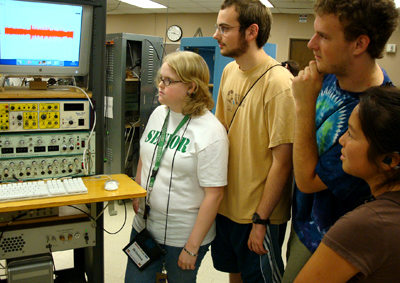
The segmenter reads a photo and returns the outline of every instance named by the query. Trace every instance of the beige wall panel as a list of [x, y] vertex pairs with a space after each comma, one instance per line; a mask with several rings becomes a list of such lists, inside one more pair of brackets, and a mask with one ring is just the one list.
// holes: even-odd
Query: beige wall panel
[[[164, 38], [167, 27], [173, 24], [181, 26], [183, 30], [183, 37], [192, 37], [200, 27], [204, 37], [208, 36], [212, 36], [215, 30], [214, 26], [217, 18], [217, 14], [169, 14], [167, 23], [167, 14], [127, 14], [125, 15], [107, 15], [107, 33], [118, 33], [122, 32], [126, 33], [141, 34], [159, 36]], [[270, 43], [277, 44], [277, 61], [283, 61], [288, 60], [289, 54], [290, 38], [300, 39], [310, 39], [314, 33], [313, 27], [314, 15], [308, 15], [307, 23], [299, 23], [299, 15], [289, 14], [273, 14], [274, 21], [271, 32]], [[395, 54], [388, 54], [378, 62], [389, 74], [395, 85], [400, 86], [400, 76], [399, 72], [400, 60], [400, 32], [398, 29], [387, 42], [391, 44], [396, 44], [397, 50]]]

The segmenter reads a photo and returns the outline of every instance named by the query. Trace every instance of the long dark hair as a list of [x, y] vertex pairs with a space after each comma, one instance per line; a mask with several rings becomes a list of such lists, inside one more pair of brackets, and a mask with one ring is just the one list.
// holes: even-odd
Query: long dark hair
[[[368, 159], [380, 168], [382, 160], [379, 158], [385, 155], [391, 155], [400, 153], [400, 90], [393, 86], [380, 86], [378, 87], [372, 87], [367, 90], [360, 96], [359, 107], [359, 116], [361, 127], [365, 136], [369, 143], [368, 155]], [[400, 169], [394, 169], [386, 174], [387, 178], [380, 186], [388, 185], [391, 187], [400, 181]]]

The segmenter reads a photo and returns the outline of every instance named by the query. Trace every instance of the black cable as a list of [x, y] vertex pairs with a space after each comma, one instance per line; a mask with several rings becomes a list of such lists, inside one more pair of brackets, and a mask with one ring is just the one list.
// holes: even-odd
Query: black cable
[[1, 179], [0, 184], [5, 183], [17, 183], [21, 182], [13, 179], [9, 179], [11, 180], [2, 180]]
[[[191, 118], [189, 118], [189, 119], [184, 130], [182, 134], [181, 139], [175, 151], [172, 159], [171, 168], [171, 172], [169, 186], [169, 190], [167, 202], [166, 216], [165, 225], [164, 244], [164, 248], [166, 245], [167, 229], [167, 225], [169, 208], [170, 198], [170, 194], [172, 186], [173, 172], [175, 157], [179, 148], [183, 141], [184, 134], [185, 134], [189, 124], [191, 120]], [[164, 251], [166, 252], [165, 249]], [[168, 147], [168, 144], [167, 145]]]
[[169, 14], [169, 0], [167, 2], [166, 20], [166, 27], [164, 39], [163, 50], [163, 55], [166, 55], [166, 52], [164, 46], [166, 45], [167, 37], [168, 28]]
[[[145, 190], [148, 192], [145, 197], [145, 205], [147, 205], [147, 199], [149, 195], [149, 187], [150, 175], [151, 177], [155, 165], [153, 166], [153, 170], [152, 169], [151, 170], [152, 166], [156, 152], [158, 146], [161, 138], [161, 133], [158, 137], [157, 141], [156, 141], [149, 169], [148, 177], [147, 178]], [[165, 119], [161, 128], [161, 132], [165, 125], [168, 121], [168, 119]], [[145, 211], [146, 216], [145, 221], [145, 228], [147, 228], [147, 215]], [[166, 148], [168, 147], [169, 141], [167, 142]], [[151, 188], [150, 192], [150, 194], [152, 190]], [[168, 114], [169, 116], [169, 111]], [[145, 210], [146, 212], [146, 209]]]
[[51, 248], [53, 246], [49, 243], [48, 247], [50, 252], [51, 259], [53, 264], [53, 273], [55, 274], [57, 270], [56, 269], [54, 260]]
[[[149, 113], [145, 122], [147, 123], [152, 112], [154, 108], [154, 102], [157, 92], [158, 94], [158, 90], [157, 88], [154, 92], [151, 102]], [[164, 58], [160, 58], [157, 50], [151, 41], [144, 39], [147, 41], [152, 45], [156, 53], [157, 57], [159, 61], [159, 66], [157, 67], [161, 68], [162, 60]], [[165, 42], [162, 46], [163, 56], [165, 53]], [[168, 17], [168, 11], [167, 13], [167, 19]], [[139, 81], [141, 81], [141, 78], [139, 78]]]
[[132, 129], [134, 127], [132, 123], [126, 118], [125, 117], [125, 121], [131, 126]]
[[[119, 233], [124, 227], [126, 223], [127, 217], [127, 211], [125, 202], [122, 203], [124, 203], [124, 207], [125, 213], [124, 222], [122, 226], [119, 230], [115, 232], [111, 232], [107, 231], [104, 227], [101, 227], [104, 232], [111, 235]], [[81, 209], [72, 205], [68, 205], [68, 206], [78, 210], [80, 211], [89, 217], [95, 222], [97, 223], [95, 218], [94, 218], [89, 214]], [[105, 208], [109, 205], [107, 203], [107, 206]]]
[[[161, 60], [158, 52], [156, 48], [150, 40], [146, 39], [145, 40], [146, 42], [147, 40], [154, 49], [156, 53], [157, 57], [159, 61]], [[162, 48], [165, 52], [165, 49], [163, 45], [162, 44]]]
[[[58, 177], [52, 179], [57, 180], [62, 179], [68, 177], [72, 177], [70, 178], [76, 177], [78, 178], [83, 177], [82, 175], [77, 175], [83, 172], [82, 171], [81, 169], [80, 172], [74, 173], [72, 173], [68, 175], [65, 175]], [[5, 183], [19, 183], [19, 182], [23, 183], [25, 182], [16, 178], [15, 179], [14, 177], [15, 181], [12, 179], [10, 180], [6, 180], [0, 181], [0, 184]], [[42, 180], [44, 179], [31, 179], [29, 180], [26, 181], [33, 181]], [[92, 176], [89, 174], [84, 176], [85, 177]], [[52, 196], [47, 196], [47, 197], [51, 197]], [[45, 198], [47, 198], [46, 197], [42, 197]]]
[[119, 6], [121, 2], [122, 1], [118, 1], [118, 5], [113, 9], [112, 10], [108, 10], [107, 13], [111, 12], [117, 9]]
[[[75, 177], [79, 178], [83, 176], [77, 175], [78, 174], [83, 172], [81, 171], [77, 173], [73, 173], [68, 175], [61, 176], [53, 179], [56, 180], [62, 179], [68, 177], [74, 178]], [[87, 177], [92, 176], [89, 174], [87, 175], [84, 176]]]
[[283, 66], [280, 64], [276, 64], [267, 69], [252, 85], [245, 94], [241, 100], [234, 113], [229, 125], [228, 132], [229, 130], [237, 112], [240, 107], [248, 94], [255, 85], [268, 71], [277, 66]]
[[5, 225], [0, 235], [0, 244], [1, 242], [2, 237], [3, 239], [3, 235], [6, 230], [7, 227], [14, 221], [18, 220], [18, 219], [23, 217], [27, 215], [28, 213], [29, 212], [24, 212], [26, 213], [23, 213], [17, 216], [8, 222], [6, 226]]
[[18, 182], [23, 182], [23, 181], [17, 178], [15, 174], [13, 174], [12, 178], [13, 176], [13, 180], [14, 179]]

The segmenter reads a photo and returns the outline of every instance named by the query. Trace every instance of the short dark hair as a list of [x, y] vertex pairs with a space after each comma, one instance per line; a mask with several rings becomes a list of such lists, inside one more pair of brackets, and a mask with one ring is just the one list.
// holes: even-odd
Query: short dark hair
[[236, 11], [239, 15], [238, 17], [238, 21], [240, 25], [240, 31], [243, 35], [246, 29], [253, 24], [257, 24], [259, 28], [258, 35], [256, 41], [258, 48], [262, 48], [266, 43], [270, 36], [271, 27], [272, 23], [272, 15], [269, 9], [263, 4], [258, 0], [224, 0], [221, 6], [221, 11], [231, 6], [234, 6]]
[[286, 61], [282, 62], [282, 66], [286, 68], [286, 64], [287, 64], [289, 68], [288, 68], [290, 72], [291, 72], [293, 76], [297, 76], [300, 70], [300, 67], [297, 61], [291, 60]]
[[[389, 155], [395, 152], [400, 152], [400, 90], [393, 86], [379, 86], [369, 88], [360, 96], [359, 107], [359, 118], [362, 130], [366, 138], [369, 143], [368, 154], [369, 161], [377, 165], [378, 169], [382, 163], [379, 157], [386, 154]], [[392, 186], [400, 181], [400, 170], [393, 170], [388, 174], [387, 179], [380, 186], [388, 185]]]
[[367, 51], [371, 57], [375, 59], [383, 57], [385, 45], [392, 34], [395, 30], [398, 24], [399, 12], [393, 0], [317, 0], [314, 5], [314, 10], [315, 14], [320, 16], [324, 14], [335, 14], [338, 18], [344, 28], [344, 33], [346, 41], [353, 41], [362, 35], [366, 35], [369, 37], [370, 41]]

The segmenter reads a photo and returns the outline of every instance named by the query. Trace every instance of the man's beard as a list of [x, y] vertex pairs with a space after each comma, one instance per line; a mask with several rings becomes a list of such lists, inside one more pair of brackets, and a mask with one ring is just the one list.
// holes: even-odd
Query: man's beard
[[240, 36], [238, 44], [240, 45], [235, 49], [233, 50], [228, 50], [225, 54], [221, 54], [224, 56], [233, 58], [237, 58], [244, 54], [248, 51], [249, 47], [249, 43], [245, 40], [244, 36]]

